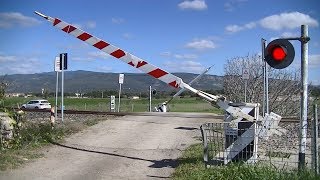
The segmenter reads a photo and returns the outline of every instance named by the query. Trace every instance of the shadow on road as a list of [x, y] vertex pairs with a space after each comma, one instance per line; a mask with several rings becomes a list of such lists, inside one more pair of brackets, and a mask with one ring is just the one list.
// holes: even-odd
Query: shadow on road
[[173, 128], [175, 129], [188, 130], [197, 130], [199, 128], [189, 127], [175, 127], [177, 128]]
[[163, 167], [176, 168], [178, 165], [178, 160], [176, 159], [171, 159], [153, 160], [136, 157], [122, 155], [113, 153], [98, 151], [91, 150], [75, 147], [62, 144], [56, 142], [50, 141], [51, 144], [66, 148], [72, 149], [80, 151], [89, 152], [94, 153], [101, 154], [118, 157], [131, 159], [136, 160], [152, 162], [153, 164], [147, 167], [156, 168], [165, 168]]

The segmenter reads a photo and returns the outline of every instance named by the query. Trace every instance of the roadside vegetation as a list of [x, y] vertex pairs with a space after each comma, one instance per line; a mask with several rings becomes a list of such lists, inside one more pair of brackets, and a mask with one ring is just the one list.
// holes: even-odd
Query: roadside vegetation
[[[0, 146], [0, 171], [16, 168], [36, 158], [43, 157], [42, 148], [45, 148], [53, 142], [59, 142], [63, 141], [63, 138], [69, 135], [80, 131], [88, 127], [96, 124], [103, 119], [96, 118], [94, 119], [87, 119], [80, 121], [67, 121], [62, 124], [56, 124], [54, 128], [52, 128], [50, 122], [40, 122], [21, 120], [23, 121], [15, 121], [18, 122], [14, 124], [13, 134], [13, 138], [9, 140], [2, 139]], [[15, 116], [13, 116], [12, 112], [9, 112], [14, 119], [17, 120]]]
[[277, 180], [298, 180], [302, 179], [315, 180], [320, 178], [316, 176], [311, 172], [307, 170], [300, 172], [296, 170], [289, 170], [279, 169], [272, 166], [268, 166], [260, 164], [256, 165], [249, 165], [241, 163], [235, 163], [224, 166], [215, 166], [208, 168], [205, 167], [203, 160], [203, 148], [202, 144], [195, 144], [186, 149], [183, 154], [178, 160], [179, 165], [178, 166], [173, 174], [172, 178], [176, 180], [184, 179], [193, 180], [191, 179], [204, 180], [210, 180], [208, 179], [217, 180], [231, 180], [229, 179], [248, 180], [268, 179]]

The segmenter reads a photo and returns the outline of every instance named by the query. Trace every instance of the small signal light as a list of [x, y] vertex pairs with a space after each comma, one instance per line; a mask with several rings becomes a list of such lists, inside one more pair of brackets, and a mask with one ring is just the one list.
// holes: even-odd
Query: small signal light
[[285, 48], [281, 47], [282, 46], [279, 46], [275, 47], [272, 51], [272, 56], [274, 60], [279, 61], [283, 61], [287, 55], [286, 52]]

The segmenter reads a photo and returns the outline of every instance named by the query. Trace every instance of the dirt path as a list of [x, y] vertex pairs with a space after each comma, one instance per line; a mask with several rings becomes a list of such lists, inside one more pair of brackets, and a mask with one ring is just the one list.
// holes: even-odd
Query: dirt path
[[19, 169], [0, 173], [0, 179], [34, 179], [74, 179], [78, 180], [83, 179], [146, 179], [169, 178], [174, 169], [177, 165], [176, 159], [186, 147], [194, 143], [199, 142], [200, 133], [199, 126], [205, 122], [211, 122], [215, 120], [207, 114], [178, 114], [178, 118], [174, 113], [169, 116], [131, 116], [119, 117], [115, 119], [102, 122], [70, 137], [66, 139], [66, 143], [53, 145], [45, 154], [44, 158], [41, 158]]

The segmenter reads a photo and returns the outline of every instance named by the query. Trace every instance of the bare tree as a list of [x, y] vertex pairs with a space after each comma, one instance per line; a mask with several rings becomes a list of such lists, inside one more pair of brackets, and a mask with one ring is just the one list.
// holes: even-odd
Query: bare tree
[[[247, 82], [247, 102], [258, 103], [262, 104], [263, 100], [263, 63], [260, 56], [256, 54], [251, 56], [239, 57], [229, 59], [225, 65], [224, 69], [225, 73], [224, 80], [224, 90], [226, 97], [230, 100], [234, 102], [244, 102], [244, 88], [245, 80], [242, 79], [242, 68], [249, 68], [249, 72], [250, 76]], [[289, 70], [285, 69], [279, 70], [268, 67], [269, 81], [269, 106], [270, 112], [274, 112], [283, 116], [288, 115], [298, 115], [300, 106], [299, 101], [300, 74], [298, 70]]]

